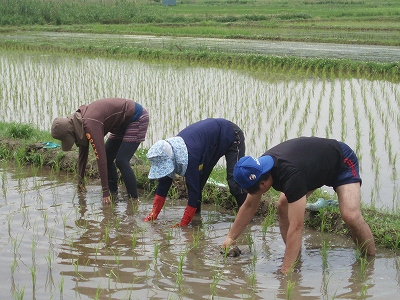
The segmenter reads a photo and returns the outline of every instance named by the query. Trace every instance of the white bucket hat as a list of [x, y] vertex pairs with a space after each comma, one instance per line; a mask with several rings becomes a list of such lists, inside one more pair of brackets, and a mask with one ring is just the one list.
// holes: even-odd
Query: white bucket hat
[[181, 137], [178, 136], [164, 140], [161, 140], [155, 143], [149, 150], [146, 156], [151, 161], [151, 166], [148, 177], [150, 179], [156, 179], [161, 178], [167, 176], [173, 178], [175, 174], [182, 176], [184, 176], [186, 172], [188, 161], [188, 153], [186, 145]]

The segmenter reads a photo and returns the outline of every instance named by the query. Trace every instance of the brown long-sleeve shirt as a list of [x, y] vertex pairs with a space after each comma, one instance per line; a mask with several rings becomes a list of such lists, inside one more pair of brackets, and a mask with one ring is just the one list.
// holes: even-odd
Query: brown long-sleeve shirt
[[[81, 113], [84, 128], [86, 136], [94, 151], [97, 161], [102, 185], [103, 197], [106, 197], [110, 195], [108, 184], [107, 163], [104, 141], [104, 137], [107, 133], [122, 134], [124, 133], [131, 120], [135, 110], [135, 103], [133, 100], [118, 98], [106, 98], [95, 101], [88, 105], [81, 105], [77, 111]], [[79, 159], [78, 163], [79, 183], [82, 183], [85, 173], [88, 157], [89, 146], [85, 146], [79, 145]]]

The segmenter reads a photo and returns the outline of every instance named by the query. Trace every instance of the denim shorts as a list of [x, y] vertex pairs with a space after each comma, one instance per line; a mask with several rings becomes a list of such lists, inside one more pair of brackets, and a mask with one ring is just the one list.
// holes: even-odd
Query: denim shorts
[[353, 150], [346, 144], [342, 142], [339, 142], [343, 150], [344, 168], [339, 174], [333, 186], [334, 190], [339, 186], [352, 183], [358, 183], [362, 184], [362, 181], [360, 177], [359, 170], [359, 166], [357, 157]]

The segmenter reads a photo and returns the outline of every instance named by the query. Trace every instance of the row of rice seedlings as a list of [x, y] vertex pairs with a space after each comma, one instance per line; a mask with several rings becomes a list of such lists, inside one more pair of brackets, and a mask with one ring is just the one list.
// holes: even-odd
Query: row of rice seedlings
[[341, 123], [341, 141], [346, 141], [347, 131], [347, 127], [346, 108], [346, 90], [347, 90], [344, 82], [340, 81], [342, 83], [340, 84], [341, 90], [341, 120], [340, 125]]

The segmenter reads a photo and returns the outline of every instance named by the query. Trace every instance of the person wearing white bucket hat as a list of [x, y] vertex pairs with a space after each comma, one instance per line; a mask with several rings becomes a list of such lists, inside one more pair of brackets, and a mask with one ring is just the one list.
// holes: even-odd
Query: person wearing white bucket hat
[[332, 139], [313, 137], [300, 137], [283, 142], [270, 149], [257, 159], [250, 156], [242, 157], [234, 167], [234, 178], [242, 188], [248, 192], [248, 196], [240, 209], [232, 226], [221, 248], [227, 249], [234, 244], [236, 239], [250, 222], [257, 210], [262, 194], [266, 192], [272, 187], [281, 193], [277, 204], [280, 229], [286, 248], [281, 268], [281, 272], [285, 274], [292, 270], [299, 254], [301, 246], [304, 217], [306, 205], [306, 198], [316, 189], [324, 185], [333, 187], [338, 196], [339, 208], [343, 219], [350, 229], [353, 240], [363, 253], [374, 255], [376, 250], [373, 235], [368, 225], [361, 214], [360, 205], [361, 198], [360, 193], [361, 179], [359, 173], [358, 159], [352, 149], [345, 143]]
[[158, 179], [158, 184], [154, 198], [152, 211], [146, 217], [144, 221], [156, 220], [165, 202], [168, 191], [172, 183], [175, 174], [185, 177], [186, 185], [188, 189], [188, 204], [185, 209], [182, 219], [176, 226], [185, 226], [190, 223], [195, 213], [201, 211], [202, 190], [209, 177], [212, 170], [222, 156], [226, 158], [227, 179], [230, 191], [235, 198], [239, 208], [246, 198], [246, 192], [233, 180], [233, 169], [235, 164], [245, 153], [245, 140], [242, 130], [235, 124], [230, 121], [220, 118], [209, 118], [190, 125], [178, 133], [176, 137], [170, 138], [156, 142], [148, 151], [147, 156], [151, 163], [151, 166], [148, 177], [151, 179]]
[[[130, 160], [141, 142], [145, 140], [145, 136], [148, 128], [149, 118], [148, 112], [139, 104], [132, 100], [119, 98], [105, 98], [93, 102], [87, 105], [81, 105], [76, 112], [64, 118], [60, 117], [55, 118], [52, 125], [51, 131], [52, 137], [61, 140], [62, 148], [63, 151], [69, 151], [75, 143], [79, 148], [78, 173], [78, 189], [84, 191], [84, 177], [88, 158], [89, 144], [90, 143], [94, 151], [96, 157], [102, 185], [102, 202], [105, 204], [111, 204], [110, 192], [115, 195], [118, 191], [118, 177], [116, 167], [120, 170], [127, 192], [129, 198], [137, 198], [137, 188], [135, 175], [130, 164]], [[104, 136], [108, 133], [110, 134], [105, 144], [104, 142]]]

